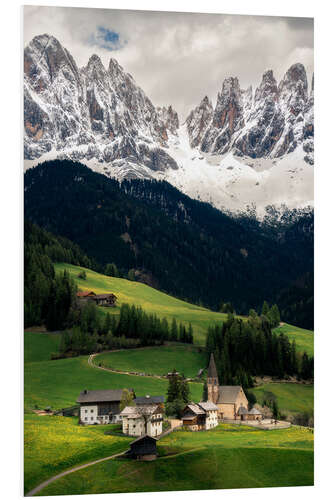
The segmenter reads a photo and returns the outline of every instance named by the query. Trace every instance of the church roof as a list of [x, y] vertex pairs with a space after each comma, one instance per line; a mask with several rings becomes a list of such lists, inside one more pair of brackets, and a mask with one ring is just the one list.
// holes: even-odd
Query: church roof
[[219, 393], [217, 403], [235, 403], [238, 395], [241, 389], [241, 386], [237, 385], [239, 386], [219, 386]]
[[208, 378], [218, 378], [217, 371], [216, 367], [213, 353], [211, 353], [209, 365], [208, 370], [208, 375], [207, 373]]

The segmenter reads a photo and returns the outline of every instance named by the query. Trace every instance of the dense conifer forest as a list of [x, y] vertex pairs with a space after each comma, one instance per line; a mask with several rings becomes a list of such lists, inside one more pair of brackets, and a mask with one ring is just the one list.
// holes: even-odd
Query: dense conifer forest
[[[80, 246], [90, 262], [88, 266], [104, 272], [112, 265], [119, 275], [142, 281], [177, 297], [218, 310], [221, 302], [231, 302], [238, 313], [246, 313], [251, 308], [257, 308], [266, 298], [270, 303], [277, 302], [282, 318], [305, 328], [313, 328], [313, 214], [309, 211], [295, 218], [293, 212], [288, 212], [281, 221], [268, 217], [261, 223], [251, 216], [234, 217], [214, 209], [211, 205], [191, 199], [166, 182], [139, 180], [119, 182], [96, 173], [79, 163], [57, 160], [42, 164], [25, 173], [25, 217], [48, 231], [66, 238]], [[59, 259], [54, 250], [51, 259]]]

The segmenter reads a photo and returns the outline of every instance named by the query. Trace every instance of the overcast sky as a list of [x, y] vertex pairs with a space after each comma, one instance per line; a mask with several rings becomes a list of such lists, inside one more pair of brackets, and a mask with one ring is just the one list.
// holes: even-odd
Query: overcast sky
[[47, 33], [56, 37], [72, 54], [79, 67], [86, 65], [90, 56], [94, 53], [98, 54], [107, 68], [110, 57], [115, 58], [133, 77], [155, 105], [172, 105], [183, 119], [207, 94], [215, 104], [217, 93], [221, 88], [224, 77], [237, 76], [243, 89], [251, 84], [255, 87], [259, 84], [264, 71], [272, 68], [278, 82], [292, 63], [303, 62], [311, 82], [313, 67], [313, 20], [308, 18], [291, 18], [255, 16], [235, 16], [219, 14], [175, 13], [53, 7], [40, 7], [30, 6], [24, 8], [24, 43], [28, 44], [34, 36]]

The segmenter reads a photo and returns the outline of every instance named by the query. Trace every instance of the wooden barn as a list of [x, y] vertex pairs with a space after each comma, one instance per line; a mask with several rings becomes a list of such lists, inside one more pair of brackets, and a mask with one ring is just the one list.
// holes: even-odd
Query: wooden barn
[[157, 459], [157, 445], [156, 447], [157, 440], [153, 437], [147, 435], [143, 435], [145, 436], [140, 437], [131, 443], [130, 444], [130, 450], [126, 455], [134, 459], [141, 460], [149, 461]]
[[182, 421], [184, 426], [186, 426], [189, 430], [196, 431], [205, 429], [206, 419], [206, 413], [198, 404], [192, 403], [187, 405], [183, 411]]
[[83, 303], [89, 301], [94, 301], [98, 306], [113, 307], [116, 305], [117, 298], [115, 294], [111, 293], [103, 294], [96, 294], [95, 292], [91, 291], [80, 291], [78, 292], [77, 293], [77, 297], [81, 300], [79, 301]]
[[109, 293], [111, 294], [95, 294], [97, 295], [91, 297], [92, 300], [95, 301], [96, 305], [100, 306], [111, 307], [115, 307], [117, 298], [113, 293]]

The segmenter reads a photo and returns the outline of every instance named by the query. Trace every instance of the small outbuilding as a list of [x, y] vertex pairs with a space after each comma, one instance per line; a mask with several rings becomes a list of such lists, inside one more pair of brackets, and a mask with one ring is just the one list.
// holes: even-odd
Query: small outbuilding
[[130, 443], [130, 450], [126, 455], [134, 459], [141, 460], [149, 461], [157, 459], [157, 445], [156, 447], [157, 440], [153, 437], [148, 435], [144, 435]]
[[253, 407], [248, 413], [247, 418], [247, 420], [258, 420], [258, 421], [262, 420], [263, 416], [261, 412], [257, 408]]
[[240, 417], [240, 420], [247, 420], [248, 414], [248, 410], [244, 406], [240, 406], [237, 413], [237, 416]]

